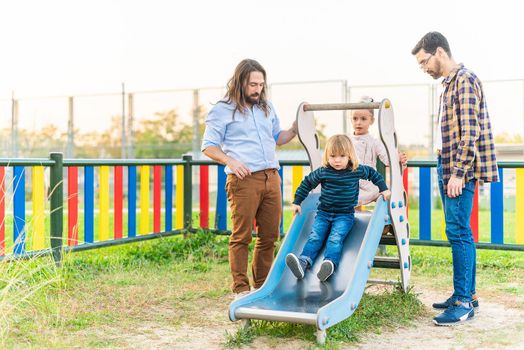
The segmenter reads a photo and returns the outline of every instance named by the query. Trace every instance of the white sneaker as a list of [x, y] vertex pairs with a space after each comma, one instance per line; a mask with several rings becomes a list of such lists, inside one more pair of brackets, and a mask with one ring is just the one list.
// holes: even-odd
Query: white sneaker
[[237, 300], [251, 293], [251, 291], [242, 291], [244, 292], [235, 293], [234, 300]]
[[288, 267], [296, 278], [300, 280], [304, 278], [305, 271], [304, 265], [305, 265], [295, 254], [291, 253], [289, 253], [286, 257], [285, 262]]
[[320, 281], [324, 282], [325, 281], [333, 274], [334, 270], [334, 265], [332, 261], [328, 260], [324, 260], [322, 263], [317, 275]]

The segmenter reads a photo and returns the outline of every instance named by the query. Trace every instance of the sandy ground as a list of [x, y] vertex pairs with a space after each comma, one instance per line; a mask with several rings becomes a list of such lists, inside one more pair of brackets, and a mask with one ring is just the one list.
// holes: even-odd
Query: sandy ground
[[[358, 344], [340, 348], [373, 349], [476, 349], [524, 349], [524, 311], [522, 307], [524, 299], [514, 296], [502, 298], [497, 295], [487, 295], [480, 300], [480, 311], [473, 320], [454, 327], [438, 327], [433, 324], [430, 317], [424, 318], [414, 327], [388, 330], [378, 334], [370, 333], [363, 337], [363, 341]], [[207, 312], [200, 320], [209, 320], [207, 327], [199, 324], [182, 323], [178, 326], [170, 328], [160, 328], [153, 323], [147, 324], [129, 334], [113, 334], [128, 349], [224, 349], [227, 331], [233, 335], [241, 324], [230, 322], [227, 316], [227, 305], [218, 305]], [[291, 339], [273, 339], [269, 337], [260, 337], [242, 348], [249, 349], [300, 349], [315, 348], [315, 343]], [[438, 314], [430, 308], [431, 303], [442, 298], [443, 294], [426, 290], [416, 290], [421, 300], [432, 314]], [[521, 304], [520, 308], [515, 305]]]
[[[514, 297], [503, 300], [494, 296], [481, 297], [479, 313], [472, 320], [453, 327], [436, 327], [430, 318], [424, 319], [414, 328], [404, 328], [378, 335], [370, 334], [355, 348], [362, 349], [382, 349], [386, 348], [397, 349], [500, 349], [524, 349], [524, 309], [514, 307], [520, 300]], [[432, 315], [437, 315], [439, 311], [431, 309], [431, 304], [436, 300], [442, 299], [442, 294], [426, 291], [418, 291], [420, 299], [432, 313]]]

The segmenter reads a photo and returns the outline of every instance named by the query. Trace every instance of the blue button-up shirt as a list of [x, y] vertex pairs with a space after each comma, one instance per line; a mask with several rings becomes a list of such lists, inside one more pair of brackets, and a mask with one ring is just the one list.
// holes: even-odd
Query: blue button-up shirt
[[[267, 116], [264, 111], [255, 105], [245, 113], [237, 110], [233, 119], [233, 114], [235, 107], [234, 103], [228, 104], [224, 102], [219, 102], [210, 111], [206, 119], [206, 127], [203, 138], [202, 151], [211, 146], [219, 147], [226, 155], [243, 163], [253, 172], [272, 168], [279, 169], [279, 163], [276, 157], [276, 142], [281, 131], [279, 119], [272, 104], [268, 102], [269, 106], [269, 112]], [[233, 171], [226, 166], [225, 171], [227, 175]]]

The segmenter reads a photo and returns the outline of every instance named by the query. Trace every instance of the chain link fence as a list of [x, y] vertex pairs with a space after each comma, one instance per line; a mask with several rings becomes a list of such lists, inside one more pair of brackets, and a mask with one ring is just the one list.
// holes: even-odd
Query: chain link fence
[[[124, 85], [119, 92], [100, 94], [30, 98], [13, 96], [9, 99], [0, 99], [0, 110], [1, 156], [5, 158], [22, 157], [44, 157], [52, 151], [61, 151], [69, 158], [118, 158], [177, 157], [183, 153], [191, 151], [198, 158], [205, 114], [225, 95], [225, 87], [213, 87], [149, 91], [126, 91]], [[288, 128], [295, 119], [297, 107], [301, 102], [320, 103], [357, 102], [363, 96], [372, 96], [377, 102], [386, 97], [392, 101], [395, 112], [395, 121], [400, 145], [409, 148], [422, 157], [431, 155], [433, 142], [433, 128], [438, 112], [438, 100], [441, 87], [437, 84], [354, 85], [344, 80], [274, 83], [269, 86], [269, 95], [281, 120], [282, 128]], [[484, 81], [485, 90], [494, 134], [521, 140], [524, 136], [524, 80]], [[350, 115], [347, 111], [316, 112], [317, 123], [326, 135], [351, 131]], [[161, 126], [156, 138], [147, 135], [147, 127]], [[374, 126], [371, 132], [376, 134], [378, 129]], [[165, 125], [160, 122], [161, 118], [166, 118]], [[520, 155], [517, 147], [515, 154]]]

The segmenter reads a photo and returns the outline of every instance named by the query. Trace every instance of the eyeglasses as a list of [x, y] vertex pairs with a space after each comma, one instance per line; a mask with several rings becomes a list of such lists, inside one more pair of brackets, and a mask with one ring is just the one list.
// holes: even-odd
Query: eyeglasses
[[423, 70], [424, 70], [426, 66], [429, 63], [430, 59], [435, 55], [431, 54], [426, 59], [419, 63], [419, 68]]

